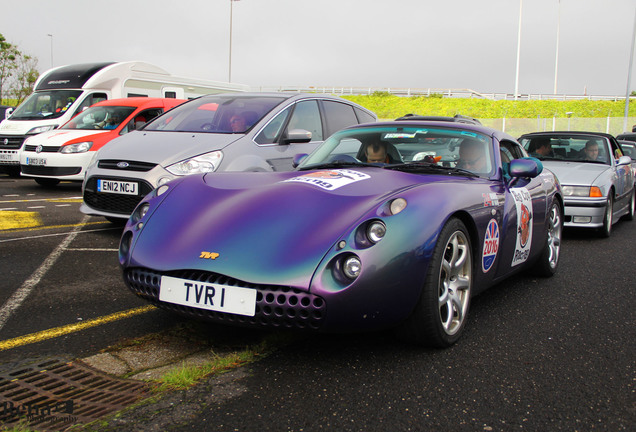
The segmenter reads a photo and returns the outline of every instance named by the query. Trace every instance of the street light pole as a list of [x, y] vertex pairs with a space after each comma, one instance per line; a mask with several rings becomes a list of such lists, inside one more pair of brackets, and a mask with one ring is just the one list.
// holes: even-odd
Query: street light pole
[[518, 37], [517, 52], [516, 67], [515, 90], [514, 96], [514, 100], [518, 99], [519, 76], [520, 60], [521, 33], [522, 15], [522, 8], [523, 0], [520, 0], [519, 20]]
[[232, 58], [232, 36], [233, 14], [233, 2], [236, 1], [240, 1], [238, 0], [230, 0], [230, 14], [229, 35], [229, 56], [228, 77], [228, 82], [231, 82]]
[[53, 68], [53, 34], [48, 34], [46, 35], [50, 37], [50, 54], [51, 68]]
[[556, 44], [555, 67], [554, 90], [554, 95], [558, 94], [557, 93], [557, 88], [558, 66], [559, 50], [560, 28], [560, 19], [561, 9], [560, 0], [558, 0], [558, 16], [557, 27]]
[[627, 132], [627, 124], [629, 109], [629, 103], [631, 91], [631, 78], [634, 54], [634, 45], [636, 41], [636, 7], [635, 9], [633, 31], [631, 43], [631, 48], [630, 53], [628, 74], [626, 94], [625, 102], [624, 117], [623, 132]]

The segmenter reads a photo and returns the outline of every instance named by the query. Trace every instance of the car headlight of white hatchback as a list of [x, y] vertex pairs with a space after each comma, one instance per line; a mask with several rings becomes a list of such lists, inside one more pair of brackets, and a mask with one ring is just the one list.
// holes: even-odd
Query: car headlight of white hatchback
[[93, 144], [93, 142], [88, 141], [90, 142], [83, 142], [67, 145], [62, 147], [60, 151], [62, 153], [66, 154], [79, 153], [83, 153], [89, 151]]
[[203, 173], [213, 172], [217, 169], [221, 162], [224, 154], [220, 151], [215, 151], [210, 153], [205, 154], [180, 162], [174, 164], [167, 167], [167, 171], [176, 176], [182, 176]]

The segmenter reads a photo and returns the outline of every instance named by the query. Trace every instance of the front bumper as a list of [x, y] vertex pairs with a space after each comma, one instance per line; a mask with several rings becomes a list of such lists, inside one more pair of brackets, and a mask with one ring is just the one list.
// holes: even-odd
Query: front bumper
[[[45, 153], [28, 152], [23, 150], [20, 156], [21, 175], [29, 177], [56, 178], [61, 180], [82, 181], [84, 178], [86, 170], [92, 158], [95, 153], [90, 151], [84, 153], [68, 154], [63, 154], [58, 152], [52, 153], [49, 152]], [[34, 159], [37, 160], [45, 160], [45, 163], [37, 165], [26, 163]]]
[[564, 226], [569, 227], [599, 228], [603, 226], [607, 198], [585, 198], [571, 199], [565, 199], [564, 206]]

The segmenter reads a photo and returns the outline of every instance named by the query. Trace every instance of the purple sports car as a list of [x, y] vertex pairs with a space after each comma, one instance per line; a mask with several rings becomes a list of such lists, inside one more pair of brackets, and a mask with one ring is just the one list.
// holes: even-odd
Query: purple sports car
[[255, 173], [216, 173], [183, 177], [157, 188], [140, 203], [125, 226], [118, 253], [127, 286], [138, 296], [165, 309], [196, 318], [233, 325], [296, 328], [324, 331], [362, 330], [394, 327], [401, 339], [442, 348], [457, 342], [465, 326], [471, 297], [514, 273], [530, 268], [542, 276], [551, 276], [557, 269], [561, 245], [563, 198], [557, 178], [536, 159], [530, 158], [515, 139], [499, 131], [477, 125], [424, 121], [397, 121], [354, 126], [337, 132], [311, 154], [296, 157], [296, 172]]

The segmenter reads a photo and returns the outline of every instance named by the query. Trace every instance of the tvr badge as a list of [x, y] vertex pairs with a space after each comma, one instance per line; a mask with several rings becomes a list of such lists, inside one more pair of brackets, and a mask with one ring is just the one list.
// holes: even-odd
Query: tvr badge
[[219, 253], [203, 251], [200, 254], [199, 258], [204, 259], [210, 259], [214, 260], [221, 255]]

